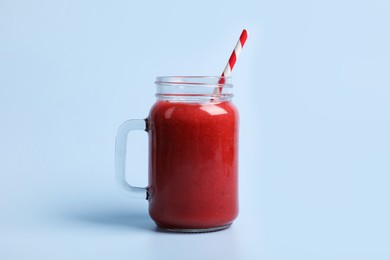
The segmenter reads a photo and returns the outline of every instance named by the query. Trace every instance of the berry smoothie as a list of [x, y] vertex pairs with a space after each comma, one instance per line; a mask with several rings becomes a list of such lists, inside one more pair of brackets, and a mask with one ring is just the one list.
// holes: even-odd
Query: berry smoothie
[[232, 223], [238, 213], [238, 112], [231, 101], [214, 102], [210, 101], [201, 103], [164, 101], [158, 100], [152, 108], [148, 119], [149, 147], [149, 214], [159, 227], [167, 229], [205, 229], [226, 226]]

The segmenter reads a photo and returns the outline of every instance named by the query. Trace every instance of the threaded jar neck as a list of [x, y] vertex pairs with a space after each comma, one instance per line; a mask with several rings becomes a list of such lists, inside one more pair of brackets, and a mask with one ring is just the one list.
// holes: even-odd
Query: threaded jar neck
[[156, 86], [156, 96], [158, 100], [177, 102], [215, 102], [230, 101], [233, 96], [233, 85], [230, 77], [208, 76], [164, 76], [162, 77], [157, 77], [155, 82]]

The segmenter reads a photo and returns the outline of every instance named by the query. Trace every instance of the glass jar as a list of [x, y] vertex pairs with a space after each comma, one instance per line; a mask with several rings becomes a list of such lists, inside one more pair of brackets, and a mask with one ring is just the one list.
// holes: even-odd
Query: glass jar
[[[146, 120], [130, 120], [124, 123], [118, 131], [116, 163], [119, 183], [132, 195], [145, 197], [149, 202], [149, 215], [161, 229], [180, 232], [202, 232], [220, 230], [229, 227], [238, 214], [238, 112], [232, 101], [232, 87], [231, 78], [198, 76], [199, 77], [182, 76], [180, 77], [157, 77], [156, 84], [157, 90], [156, 95], [157, 99]], [[142, 188], [133, 187], [126, 182], [124, 165], [127, 133], [136, 129], [147, 130], [149, 138], [149, 179], [148, 187]]]

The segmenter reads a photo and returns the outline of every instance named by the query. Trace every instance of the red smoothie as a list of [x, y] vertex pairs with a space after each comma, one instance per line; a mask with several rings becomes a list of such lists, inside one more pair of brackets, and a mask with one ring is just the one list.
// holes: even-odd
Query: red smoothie
[[231, 101], [195, 103], [185, 102], [157, 101], [151, 109], [148, 121], [149, 145], [149, 214], [159, 227], [167, 229], [205, 229], [224, 226], [231, 224], [238, 214], [238, 112]]

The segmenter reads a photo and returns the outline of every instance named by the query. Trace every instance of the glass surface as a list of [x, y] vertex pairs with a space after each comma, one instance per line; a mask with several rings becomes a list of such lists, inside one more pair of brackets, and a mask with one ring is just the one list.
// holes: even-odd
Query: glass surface
[[[221, 84], [221, 77], [166, 77], [157, 79], [157, 100], [150, 112], [149, 119], [149, 189], [149, 211], [152, 218], [160, 228], [179, 231], [188, 230], [217, 230], [221, 227], [227, 227], [236, 217], [238, 213], [238, 193], [237, 189], [238, 167], [238, 114], [237, 110], [231, 101], [232, 95], [232, 87], [230, 78], [224, 79], [226, 84]], [[223, 87], [221, 93], [215, 94], [215, 88]]]

